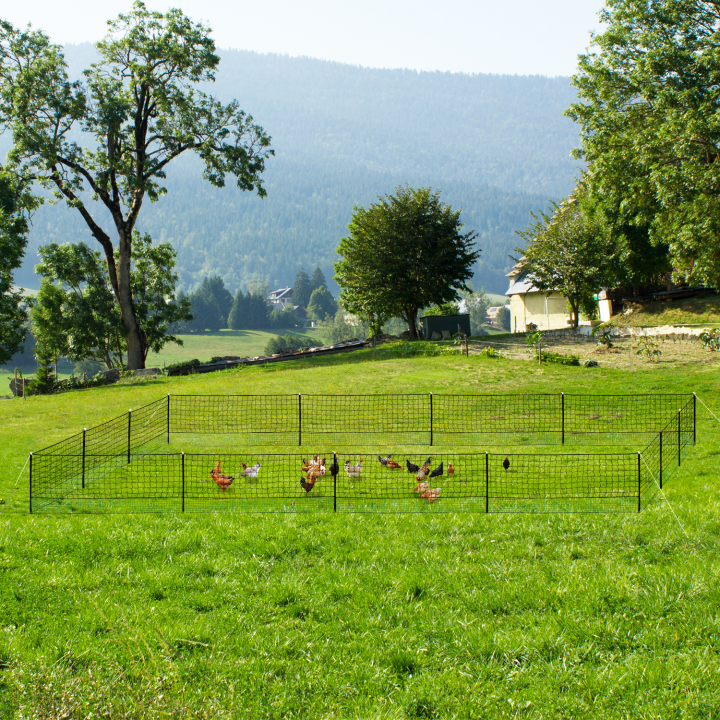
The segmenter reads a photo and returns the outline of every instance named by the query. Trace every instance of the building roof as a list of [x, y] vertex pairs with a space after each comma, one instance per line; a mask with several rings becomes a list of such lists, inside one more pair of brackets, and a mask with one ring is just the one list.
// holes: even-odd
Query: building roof
[[277, 300], [283, 298], [288, 299], [292, 297], [293, 291], [293, 287], [287, 287], [270, 292], [270, 298]]
[[520, 276], [520, 278], [514, 282], [506, 292], [505, 295], [510, 296], [520, 294], [526, 294], [539, 291], [532, 283], [532, 277]]

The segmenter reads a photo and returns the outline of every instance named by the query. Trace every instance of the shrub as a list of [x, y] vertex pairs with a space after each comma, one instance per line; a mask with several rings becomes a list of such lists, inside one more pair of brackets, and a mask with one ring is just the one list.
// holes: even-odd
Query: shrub
[[712, 330], [704, 330], [699, 337], [703, 344], [703, 348], [710, 351], [720, 351], [720, 329], [716, 329]]
[[496, 322], [499, 327], [507, 331], [511, 331], [511, 314], [507, 307], [502, 306], [498, 312], [496, 318]]
[[435, 316], [454, 315], [458, 314], [458, 308], [457, 303], [449, 302], [436, 306], [432, 306], [424, 311], [424, 316]]
[[270, 339], [267, 344], [264, 351], [266, 355], [283, 354], [294, 352], [303, 347], [306, 347], [307, 339], [289, 334], [288, 335], [276, 336]]
[[643, 336], [639, 343], [639, 348], [636, 353], [639, 356], [645, 356], [652, 362], [657, 362], [662, 354], [662, 352], [659, 348], [658, 343], [647, 336]]

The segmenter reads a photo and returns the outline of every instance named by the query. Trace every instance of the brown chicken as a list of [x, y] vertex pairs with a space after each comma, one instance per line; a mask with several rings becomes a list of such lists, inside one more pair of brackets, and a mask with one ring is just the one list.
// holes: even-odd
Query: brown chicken
[[221, 471], [221, 461], [218, 461], [217, 465], [210, 473], [213, 480], [220, 490], [224, 492], [227, 488], [231, 486], [235, 478], [231, 476], [222, 474]]
[[433, 503], [441, 494], [441, 488], [435, 488], [433, 489], [429, 489], [421, 496], [427, 499], [429, 503]]
[[390, 469], [402, 469], [402, 465], [392, 460], [388, 460], [386, 466]]

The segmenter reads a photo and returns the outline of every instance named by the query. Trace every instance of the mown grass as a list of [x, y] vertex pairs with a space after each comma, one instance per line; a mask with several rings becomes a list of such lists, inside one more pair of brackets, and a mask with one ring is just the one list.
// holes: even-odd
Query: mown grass
[[183, 514], [74, 517], [27, 516], [24, 483], [8, 503], [15, 478], [29, 451], [168, 393], [321, 392], [697, 392], [716, 412], [717, 361], [651, 373], [550, 366], [478, 357], [393, 357], [392, 348], [352, 355], [140, 383], [0, 403], [0, 498], [0, 717], [393, 718], [717, 718], [720, 706], [720, 636], [718, 426], [700, 407], [698, 444], [655, 503], [640, 515], [344, 515]]
[[714, 326], [720, 324], [720, 296], [712, 296], [703, 298], [699, 297], [673, 301], [656, 301], [643, 304], [641, 308], [629, 314], [615, 315], [608, 324], [616, 326], [649, 327], [668, 325], [705, 325]]

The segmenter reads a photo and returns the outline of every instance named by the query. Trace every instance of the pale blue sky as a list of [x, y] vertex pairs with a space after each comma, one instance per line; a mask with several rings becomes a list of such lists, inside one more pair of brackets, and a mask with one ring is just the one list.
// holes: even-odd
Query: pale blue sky
[[[191, 18], [209, 23], [219, 47], [308, 56], [366, 66], [485, 73], [569, 75], [575, 71], [577, 56], [589, 46], [590, 30], [599, 30], [598, 15], [604, 0], [361, 0], [174, 0], [146, 0], [147, 7], [160, 10], [179, 5]], [[20, 26], [29, 22], [49, 33], [54, 41], [64, 43], [98, 40], [104, 33], [106, 19], [131, 8], [131, 0], [98, 4], [97, 0], [74, 0], [69, 5], [52, 0], [28, 0], [12, 3], [6, 0], [0, 16]]]

